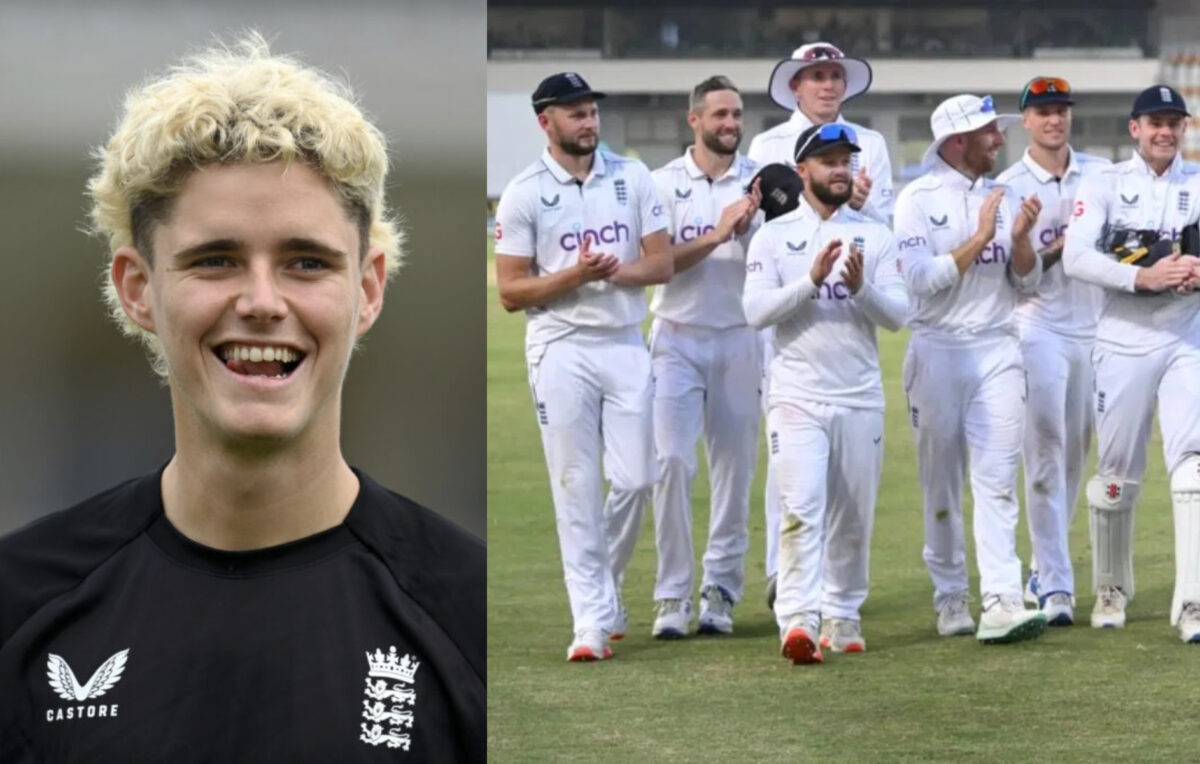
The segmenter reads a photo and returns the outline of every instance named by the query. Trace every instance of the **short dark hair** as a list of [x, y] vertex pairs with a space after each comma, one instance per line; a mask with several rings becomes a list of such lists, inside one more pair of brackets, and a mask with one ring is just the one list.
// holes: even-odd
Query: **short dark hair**
[[699, 110], [703, 105], [705, 97], [712, 92], [727, 90], [737, 93], [741, 93], [727, 76], [715, 75], [704, 80], [693, 88], [690, 101], [690, 108], [694, 111]]

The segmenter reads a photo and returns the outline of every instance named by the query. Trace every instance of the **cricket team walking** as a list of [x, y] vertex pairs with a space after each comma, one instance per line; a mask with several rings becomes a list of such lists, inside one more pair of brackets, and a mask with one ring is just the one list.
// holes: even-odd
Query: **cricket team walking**
[[[1076, 594], [1067, 538], [1080, 490], [1087, 498], [1092, 546], [1092, 627], [1121, 628], [1134, 591], [1133, 520], [1157, 401], [1174, 513], [1176, 580], [1170, 620], [1184, 643], [1200, 643], [1200, 293], [1200, 169], [1179, 156], [1189, 111], [1177, 91], [1157, 84], [1139, 94], [1129, 114], [1133, 158], [1117, 164], [1076, 151], [1070, 144], [1073, 90], [1061, 77], [1036, 77], [1022, 89], [1019, 115], [999, 114], [990, 95], [959, 94], [936, 106], [920, 175], [896, 195], [884, 136], [842, 118], [842, 103], [870, 89], [871, 67], [827, 43], [813, 43], [777, 65], [768, 82], [769, 96], [793, 116], [752, 139], [742, 155], [743, 102], [734, 82], [712, 75], [693, 88], [686, 117], [695, 139], [682, 155], [657, 170], [599, 148], [599, 101], [605, 97], [574, 72], [550, 75], [531, 100], [548, 148], [503, 191], [496, 217], [494, 250], [499, 297], [506, 310], [527, 312], [526, 357], [535, 418], [541, 431], [573, 624], [568, 661], [605, 660], [630, 626], [621, 587], [647, 507], [653, 514], [657, 560], [653, 637], [730, 634], [744, 589], [751, 492], [760, 428], [766, 438], [766, 596], [779, 628], [781, 654], [796, 664], [821, 663], [826, 653], [863, 653], [868, 641], [859, 612], [868, 596], [872, 531], [886, 445], [877, 331], [910, 330], [901, 377], [923, 503], [923, 556], [932, 584], [931, 634], [973, 635], [983, 644], [1020, 642], [1075, 622]], [[698, 569], [692, 542], [692, 488], [701, 438], [709, 476], [709, 526]], [[972, 530], [980, 583], [977, 623], [968, 581], [963, 500], [967, 480], [973, 500]], [[1017, 553], [1018, 468], [1022, 465], [1032, 555], [1027, 576]], [[1031, 144], [1014, 165], [996, 174], [1005, 133], [1021, 123]], [[1083, 474], [1094, 427], [1100, 452], [1096, 475]], [[649, 336], [641, 336], [649, 285], [654, 285]]]

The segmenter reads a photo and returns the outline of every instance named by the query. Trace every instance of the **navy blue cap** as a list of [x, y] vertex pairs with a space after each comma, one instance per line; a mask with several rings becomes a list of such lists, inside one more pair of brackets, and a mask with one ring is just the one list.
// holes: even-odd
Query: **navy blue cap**
[[1135, 99], [1131, 113], [1131, 118], [1136, 118], [1142, 115], [1157, 112], [1174, 112], [1189, 116], [1184, 99], [1177, 91], [1167, 85], [1156, 85], [1143, 90]]
[[540, 114], [547, 106], [566, 104], [589, 98], [598, 100], [604, 98], [606, 94], [592, 90], [588, 84], [577, 74], [573, 72], [565, 72], [549, 76], [542, 81], [532, 95], [532, 103], [535, 113]]
[[1072, 92], [1069, 84], [1065, 79], [1058, 77], [1039, 76], [1032, 79], [1024, 86], [1019, 102], [1019, 109], [1023, 111], [1029, 107], [1045, 104], [1056, 104], [1073, 105]]
[[856, 143], [857, 135], [853, 128], [846, 124], [833, 122], [820, 125], [812, 125], [799, 135], [796, 142], [794, 152], [794, 161], [798, 164], [809, 157], [840, 147], [845, 147], [852, 153], [862, 151]]

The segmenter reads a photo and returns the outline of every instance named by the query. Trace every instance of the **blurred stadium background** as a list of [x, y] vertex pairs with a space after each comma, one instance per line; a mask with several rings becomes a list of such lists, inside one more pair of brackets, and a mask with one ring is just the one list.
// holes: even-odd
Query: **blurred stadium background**
[[107, 138], [127, 88], [218, 36], [227, 41], [249, 26], [262, 31], [278, 50], [348, 79], [389, 140], [394, 165], [388, 192], [408, 231], [407, 264], [389, 287], [382, 316], [351, 365], [344, 402], [343, 450], [349, 460], [392, 488], [458, 521], [477, 535], [484, 534], [484, 403], [483, 306], [478, 293], [478, 238], [459, 225], [464, 201], [477, 195], [483, 176], [481, 77], [485, 8], [482, 0], [464, 2], [348, 0], [335, 4], [265, 0], [206, 3], [139, 0], [43, 2], [8, 0], [0, 5], [0, 227], [7, 239], [0, 255], [0, 333], [8, 358], [0, 372], [0, 533], [161, 465], [173, 452], [169, 399], [135, 344], [124, 340], [106, 318], [97, 291], [105, 246], [78, 231], [85, 219], [84, 181], [92, 167], [89, 150]]
[[[1116, 160], [1127, 158], [1130, 143], [1126, 123], [1132, 96], [1160, 80], [1176, 85], [1200, 109], [1200, 1], [1180, 0], [1135, 3], [1106, 0], [982, 0], [975, 2], [928, 0], [845, 0], [838, 2], [758, 2], [738, 7], [713, 0], [699, 0], [686, 5], [633, 3], [511, 2], [491, 0], [488, 13], [488, 198], [496, 199], [509, 179], [536, 156], [545, 142], [529, 108], [529, 95], [543, 76], [571, 69], [611, 96], [602, 106], [601, 138], [616, 152], [638, 156], [653, 170], [679, 155], [692, 138], [685, 120], [687, 92], [706, 76], [725, 73], [741, 89], [745, 105], [745, 148], [752, 136], [787, 119], [789, 114], [771, 103], [765, 89], [773, 66], [804, 42], [827, 41], [871, 62], [875, 77], [870, 92], [847, 103], [845, 117], [883, 133], [889, 147], [897, 190], [918, 174], [918, 162], [930, 139], [929, 115], [940, 100], [958, 93], [993, 94], [1001, 111], [1015, 111], [1022, 85], [1036, 75], [1062, 76], [1077, 90], [1073, 144], [1077, 149]], [[1023, 131], [1014, 129], [997, 165], [1002, 168], [1016, 160], [1027, 144]], [[1191, 158], [1200, 158], [1200, 133], [1195, 120], [1188, 145]]]

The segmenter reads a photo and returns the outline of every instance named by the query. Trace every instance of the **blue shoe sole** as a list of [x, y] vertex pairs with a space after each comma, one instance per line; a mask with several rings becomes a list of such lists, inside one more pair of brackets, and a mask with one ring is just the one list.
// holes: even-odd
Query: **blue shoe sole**
[[697, 633], [701, 635], [712, 636], [716, 636], [728, 634], [730, 632], [724, 632], [714, 626], [707, 624], [702, 624], [697, 628]]
[[1053, 619], [1048, 621], [1046, 625], [1051, 626], [1060, 627], [1067, 626], [1072, 626], [1074, 623], [1073, 619], [1063, 613]]
[[685, 633], [674, 629], [666, 629], [654, 635], [654, 638], [665, 640], [675, 640], [682, 639], [686, 636]]

